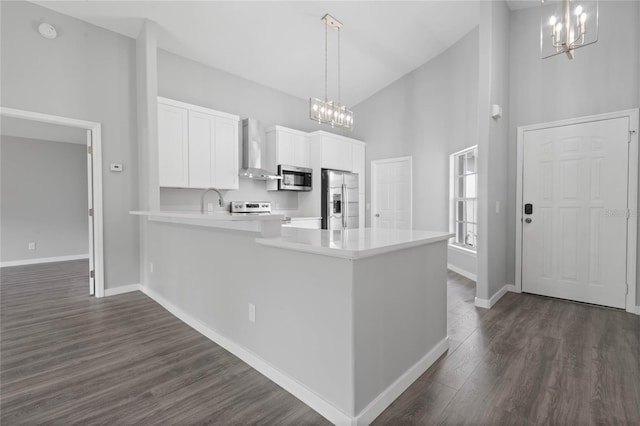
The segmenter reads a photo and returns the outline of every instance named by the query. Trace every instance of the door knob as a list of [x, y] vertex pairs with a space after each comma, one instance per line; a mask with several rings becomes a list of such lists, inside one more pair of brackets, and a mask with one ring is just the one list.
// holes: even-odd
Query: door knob
[[525, 218], [525, 222], [527, 223], [531, 223], [532, 221], [532, 219], [530, 218]]
[[374, 217], [380, 217], [380, 214], [378, 213], [374, 215], [376, 216]]

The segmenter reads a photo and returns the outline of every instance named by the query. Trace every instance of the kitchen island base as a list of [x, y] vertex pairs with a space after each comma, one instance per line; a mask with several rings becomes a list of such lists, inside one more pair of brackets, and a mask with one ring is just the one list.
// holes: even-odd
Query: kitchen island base
[[446, 236], [439, 240], [356, 259], [305, 252], [256, 244], [256, 233], [234, 231], [194, 225], [148, 221], [149, 249], [148, 258], [155, 268], [142, 288], [146, 293], [183, 321], [240, 358], [288, 391], [335, 424], [369, 424], [448, 348], [446, 332]]

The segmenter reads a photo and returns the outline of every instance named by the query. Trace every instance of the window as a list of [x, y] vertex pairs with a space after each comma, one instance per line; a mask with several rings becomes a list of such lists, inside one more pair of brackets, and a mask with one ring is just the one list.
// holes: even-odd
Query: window
[[451, 183], [452, 213], [451, 221], [453, 230], [455, 234], [452, 244], [475, 252], [477, 244], [477, 145], [469, 148], [451, 155], [452, 179]]

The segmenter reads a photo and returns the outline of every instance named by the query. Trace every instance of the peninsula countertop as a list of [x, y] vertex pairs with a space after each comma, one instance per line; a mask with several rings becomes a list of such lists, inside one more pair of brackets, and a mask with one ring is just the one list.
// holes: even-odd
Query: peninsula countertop
[[293, 228], [282, 228], [281, 236], [269, 238], [257, 238], [256, 243], [263, 245], [278, 248], [349, 259], [357, 259], [395, 251], [407, 248], [448, 240], [454, 235], [448, 232], [374, 228], [363, 228], [340, 230], [324, 230]]

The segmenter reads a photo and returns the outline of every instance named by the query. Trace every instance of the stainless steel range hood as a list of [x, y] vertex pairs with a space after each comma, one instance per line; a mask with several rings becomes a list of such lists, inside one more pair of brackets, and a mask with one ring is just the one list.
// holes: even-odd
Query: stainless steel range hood
[[248, 118], [243, 120], [243, 157], [242, 168], [239, 173], [239, 177], [260, 180], [276, 180], [282, 178], [277, 175], [275, 171], [269, 171], [262, 168], [262, 163], [266, 157], [264, 146], [259, 130], [259, 122], [255, 119]]

